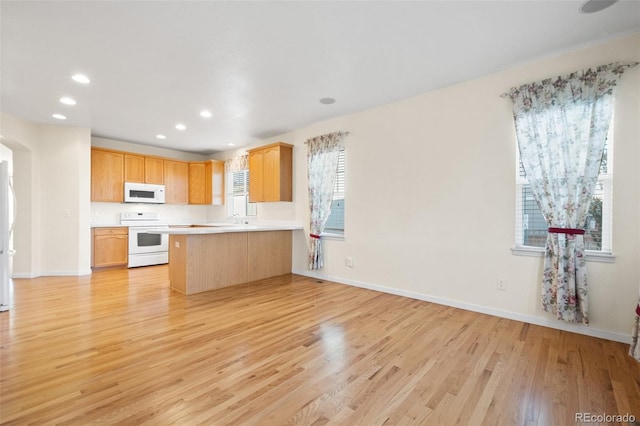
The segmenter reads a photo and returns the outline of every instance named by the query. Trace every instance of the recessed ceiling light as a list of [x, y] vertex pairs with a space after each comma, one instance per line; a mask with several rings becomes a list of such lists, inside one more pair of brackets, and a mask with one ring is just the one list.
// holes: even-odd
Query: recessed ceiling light
[[157, 133], [156, 138], [161, 139], [166, 139], [166, 136], [162, 134], [158, 134]]
[[204, 118], [210, 118], [212, 117], [212, 113], [211, 112], [207, 110], [204, 110], [200, 112], [200, 116], [202, 116]]
[[52, 117], [57, 119], [60, 120], [65, 120], [66, 118], [67, 117], [61, 114], [56, 113], [51, 115], [53, 116]]
[[69, 97], [64, 97], [60, 99], [60, 102], [66, 105], [76, 105], [76, 101], [73, 99]]
[[231, 146], [235, 146], [235, 144], [233, 143], [229, 143], [226, 145]]
[[595, 13], [605, 9], [614, 4], [618, 0], [587, 0], [580, 8], [581, 13]]
[[86, 76], [82, 74], [76, 74], [72, 76], [72, 79], [77, 82], [83, 84], [88, 84], [90, 83], [90, 79]]
[[323, 104], [327, 105], [335, 103], [336, 101], [335, 99], [330, 97], [326, 97], [319, 100], [320, 103]]
[[175, 128], [179, 130], [186, 130], [186, 126], [184, 124], [180, 123], [176, 124]]

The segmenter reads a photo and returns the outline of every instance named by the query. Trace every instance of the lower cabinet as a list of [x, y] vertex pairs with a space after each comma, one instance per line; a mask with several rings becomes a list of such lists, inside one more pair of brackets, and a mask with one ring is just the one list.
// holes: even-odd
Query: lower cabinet
[[128, 263], [128, 227], [116, 227], [112, 228], [93, 228], [93, 252], [92, 267], [97, 268], [103, 267], [122, 266], [126, 267]]

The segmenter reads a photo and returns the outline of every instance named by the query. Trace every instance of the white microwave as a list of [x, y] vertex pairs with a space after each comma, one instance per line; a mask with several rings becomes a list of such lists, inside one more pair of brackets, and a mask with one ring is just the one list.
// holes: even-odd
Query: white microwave
[[165, 203], [165, 186], [157, 184], [150, 184], [130, 182], [124, 182], [124, 202], [133, 203], [150, 203], [161, 204]]

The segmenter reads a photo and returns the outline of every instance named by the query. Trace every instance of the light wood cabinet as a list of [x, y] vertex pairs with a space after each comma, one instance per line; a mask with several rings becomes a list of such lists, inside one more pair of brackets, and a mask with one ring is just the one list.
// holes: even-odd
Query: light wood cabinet
[[145, 182], [151, 184], [164, 184], [164, 161], [162, 158], [152, 157], [145, 157]]
[[202, 204], [223, 205], [225, 189], [224, 184], [224, 162], [213, 160], [194, 162], [189, 162], [165, 158], [99, 148], [91, 148], [91, 201], [124, 202], [124, 182], [133, 182], [165, 185], [165, 203], [170, 204]]
[[277, 143], [253, 149], [248, 151], [249, 161], [249, 174], [250, 178], [249, 193], [249, 202], [263, 202], [292, 201], [292, 152], [293, 146], [282, 142]]
[[99, 149], [91, 149], [91, 201], [106, 202], [124, 202], [124, 153]]
[[205, 165], [207, 179], [205, 183], [206, 204], [219, 205], [224, 205], [225, 199], [225, 186], [224, 165], [223, 161], [210, 160]]
[[263, 175], [264, 163], [264, 150], [258, 150], [256, 151], [250, 151], [248, 155], [249, 179], [249, 198], [250, 202], [259, 202], [264, 201], [264, 193], [263, 189], [264, 185]]
[[193, 162], [189, 163], [189, 204], [201, 204], [224, 205], [224, 162], [220, 161], [210, 160], [203, 162]]
[[116, 227], [112, 228], [93, 228], [93, 253], [92, 266], [97, 268], [104, 267], [127, 266], [128, 262], [128, 228], [124, 227]]
[[187, 162], [172, 160], [163, 160], [164, 170], [165, 200], [166, 204], [187, 204], [189, 201], [189, 163]]
[[163, 184], [164, 180], [163, 159], [155, 157], [150, 157], [139, 155], [126, 153], [124, 156], [124, 170], [125, 176], [124, 180], [127, 182], [134, 182], [154, 184]]
[[125, 182], [137, 182], [142, 183], [144, 182], [145, 162], [145, 157], [140, 155], [126, 154], [124, 156], [124, 166]]
[[189, 163], [189, 204], [206, 204], [206, 167], [204, 162]]

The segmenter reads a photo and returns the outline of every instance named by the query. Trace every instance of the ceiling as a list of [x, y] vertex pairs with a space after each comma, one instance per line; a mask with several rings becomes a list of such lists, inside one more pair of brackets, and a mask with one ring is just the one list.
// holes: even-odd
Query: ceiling
[[[623, 0], [596, 14], [579, 13], [583, 0], [533, 1], [514, 0], [492, 1], [310, 1], [288, 2], [264, 1], [167, 1], [161, 2], [133, 1], [0, 1], [1, 111], [35, 122], [90, 127], [95, 136], [205, 154], [250, 144], [312, 123], [396, 101], [601, 40], [640, 31], [640, 0]], [[80, 71], [92, 80], [88, 85], [79, 85], [69, 78]], [[78, 101], [75, 106], [62, 105], [58, 100], [66, 95]], [[318, 101], [328, 96], [337, 100], [328, 106]], [[213, 115], [207, 120], [198, 115], [203, 108]], [[53, 112], [67, 116], [63, 122], [52, 117]], [[186, 130], [176, 130], [176, 123], [184, 123]], [[166, 140], [157, 139], [156, 134], [165, 134]]]

